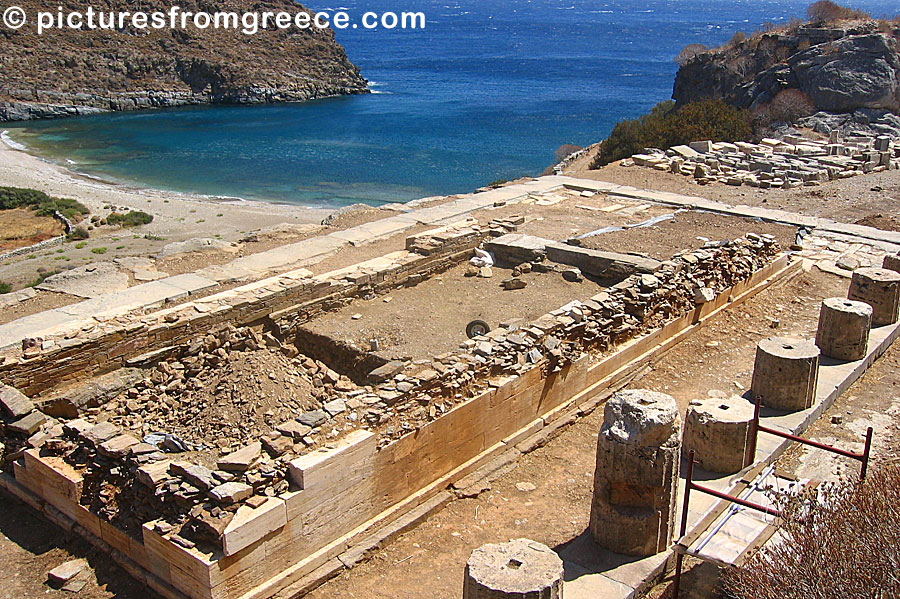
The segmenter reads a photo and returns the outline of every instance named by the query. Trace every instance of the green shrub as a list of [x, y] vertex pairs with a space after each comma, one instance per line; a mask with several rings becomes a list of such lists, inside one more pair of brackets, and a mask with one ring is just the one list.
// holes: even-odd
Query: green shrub
[[0, 282], [0, 294], [6, 294], [11, 292], [12, 288], [10, 284], [5, 282]]
[[49, 277], [59, 273], [59, 270], [46, 271], [48, 272], [40, 273], [38, 276], [33, 282], [28, 285], [28, 287], [35, 287], [43, 283]]
[[598, 153], [591, 165], [592, 170], [640, 152], [645, 148], [652, 147], [663, 149], [700, 140], [737, 141], [750, 139], [753, 134], [749, 112], [729, 105], [721, 100], [709, 99], [692, 103], [676, 108], [674, 102], [668, 101], [658, 104], [647, 114], [636, 119], [620, 121], [615, 126], [607, 139], [602, 142]]
[[87, 246], [88, 245], [87, 242], [83, 241], [79, 242], [75, 245], [76, 250], [77, 249], [81, 249]]
[[134, 227], [148, 224], [153, 221], [153, 216], [143, 211], [130, 211], [126, 213], [111, 213], [106, 219], [108, 225], [119, 225], [123, 227]]
[[58, 211], [69, 219], [90, 213], [88, 208], [76, 201], [71, 199], [54, 198], [43, 192], [33, 189], [10, 187], [0, 187], [0, 210], [27, 207], [33, 210], [40, 216], [52, 216], [54, 211]]
[[70, 241], [77, 241], [84, 240], [89, 238], [89, 233], [87, 229], [83, 226], [79, 226], [72, 229], [66, 238]]
[[97, 247], [91, 249], [91, 253], [101, 255], [106, 253], [108, 248], [104, 247]]

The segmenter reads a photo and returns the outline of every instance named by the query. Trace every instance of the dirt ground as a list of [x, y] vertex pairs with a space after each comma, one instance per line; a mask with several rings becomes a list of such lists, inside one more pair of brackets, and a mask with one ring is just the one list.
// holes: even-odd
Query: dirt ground
[[[605, 181], [647, 189], [697, 196], [734, 205], [760, 206], [833, 219], [838, 221], [851, 223], [878, 215], [893, 215], [897, 213], [897, 206], [900, 201], [900, 171], [886, 171], [826, 182], [817, 187], [802, 187], [790, 190], [771, 189], [767, 190], [745, 186], [734, 187], [723, 184], [698, 185], [689, 177], [636, 166], [624, 167], [617, 162], [597, 170], [590, 170], [588, 166], [594, 155], [590, 154], [566, 169], [565, 174], [585, 178]], [[875, 218], [870, 226], [896, 227], [896, 220], [889, 222]]]
[[[3, 573], [0, 585], [0, 599], [34, 599], [38, 598], [59, 599], [76, 596], [80, 599], [158, 599], [157, 595], [130, 577], [106, 555], [76, 535], [53, 525], [35, 513], [31, 508], [3, 496], [1, 500], [3, 508], [0, 512], [0, 569]], [[69, 560], [78, 558], [86, 559], [90, 567], [82, 574], [88, 582], [85, 588], [75, 595], [61, 590], [55, 590], [45, 584], [48, 571]]]
[[413, 359], [425, 359], [454, 350], [467, 339], [465, 329], [467, 323], [476, 319], [484, 320], [494, 329], [503, 321], [518, 318], [530, 321], [573, 300], [584, 300], [600, 292], [602, 288], [587, 280], [577, 283], [566, 282], [558, 272], [524, 274], [521, 278], [529, 285], [526, 289], [508, 291], [501, 288], [501, 281], [512, 276], [512, 270], [495, 267], [491, 278], [467, 277], [468, 263], [463, 263], [412, 288], [401, 288], [371, 300], [359, 299], [338, 311], [324, 315], [305, 326], [314, 332], [352, 343], [362, 349], [368, 349], [372, 338], [379, 340], [380, 354]]
[[680, 251], [700, 248], [708, 241], [732, 240], [748, 233], [771, 234], [777, 238], [780, 248], [787, 249], [795, 242], [796, 227], [763, 222], [717, 214], [692, 211], [678, 213], [674, 218], [646, 227], [633, 228], [601, 234], [584, 239], [581, 243], [582, 247], [610, 251], [621, 251], [636, 252], [661, 260], [667, 260]]
[[29, 299], [17, 302], [16, 304], [5, 306], [0, 312], [0, 324], [4, 324], [28, 315], [68, 305], [82, 300], [83, 298], [67, 294], [48, 291], [38, 291], [36, 295]]

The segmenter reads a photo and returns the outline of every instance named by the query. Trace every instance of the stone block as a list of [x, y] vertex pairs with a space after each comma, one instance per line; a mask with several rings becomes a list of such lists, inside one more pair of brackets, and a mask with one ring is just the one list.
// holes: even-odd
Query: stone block
[[35, 406], [27, 397], [15, 388], [0, 383], [0, 408], [10, 416], [15, 419], [22, 418], [34, 410]]

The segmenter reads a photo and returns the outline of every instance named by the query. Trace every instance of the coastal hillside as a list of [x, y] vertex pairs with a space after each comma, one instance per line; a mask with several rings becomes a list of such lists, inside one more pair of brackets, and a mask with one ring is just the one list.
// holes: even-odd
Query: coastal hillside
[[[0, 28], [0, 120], [28, 120], [100, 112], [211, 103], [222, 104], [268, 103], [306, 100], [336, 95], [365, 93], [368, 86], [330, 30], [311, 29], [261, 30], [252, 36], [233, 30], [200, 29], [89, 30], [50, 29], [38, 35], [33, 16], [47, 8], [36, 0], [23, 0], [18, 3], [30, 17], [27, 25], [18, 30]], [[183, 11], [289, 11], [307, 10], [291, 0], [189, 0], [178, 4]], [[160, 0], [99, 0], [91, 4], [96, 11], [167, 11], [170, 5]], [[63, 3], [63, 9], [84, 10], [84, 6]]]
[[682, 56], [674, 85], [673, 96], [679, 106], [706, 99], [720, 99], [734, 106], [755, 111], [771, 103], [782, 92], [789, 89], [801, 91], [816, 110], [845, 114], [860, 109], [876, 109], [900, 113], [900, 23], [885, 21], [860, 20], [829, 24], [807, 24], [748, 36], [738, 35], [724, 47], [706, 51], [698, 51]]

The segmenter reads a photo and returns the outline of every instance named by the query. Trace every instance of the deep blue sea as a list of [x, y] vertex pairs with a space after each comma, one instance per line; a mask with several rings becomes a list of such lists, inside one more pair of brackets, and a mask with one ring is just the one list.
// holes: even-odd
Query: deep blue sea
[[[440, 194], [463, 193], [498, 179], [538, 174], [554, 161], [554, 151], [563, 144], [585, 145], [604, 138], [617, 120], [637, 116], [670, 96], [676, 68], [673, 58], [687, 43], [720, 45], [739, 30], [749, 33], [767, 21], [777, 23], [805, 14], [807, 0], [405, 0], [311, 0], [306, 4], [316, 10], [346, 9], [351, 13], [414, 10], [426, 13], [427, 27], [420, 31], [346, 29], [336, 35], [377, 93], [287, 105], [197, 108], [103, 115], [29, 124], [15, 136], [38, 152], [83, 171], [115, 181], [169, 190], [314, 205], [377, 204]], [[858, 0], [848, 3], [878, 16], [899, 12], [895, 1]]]

